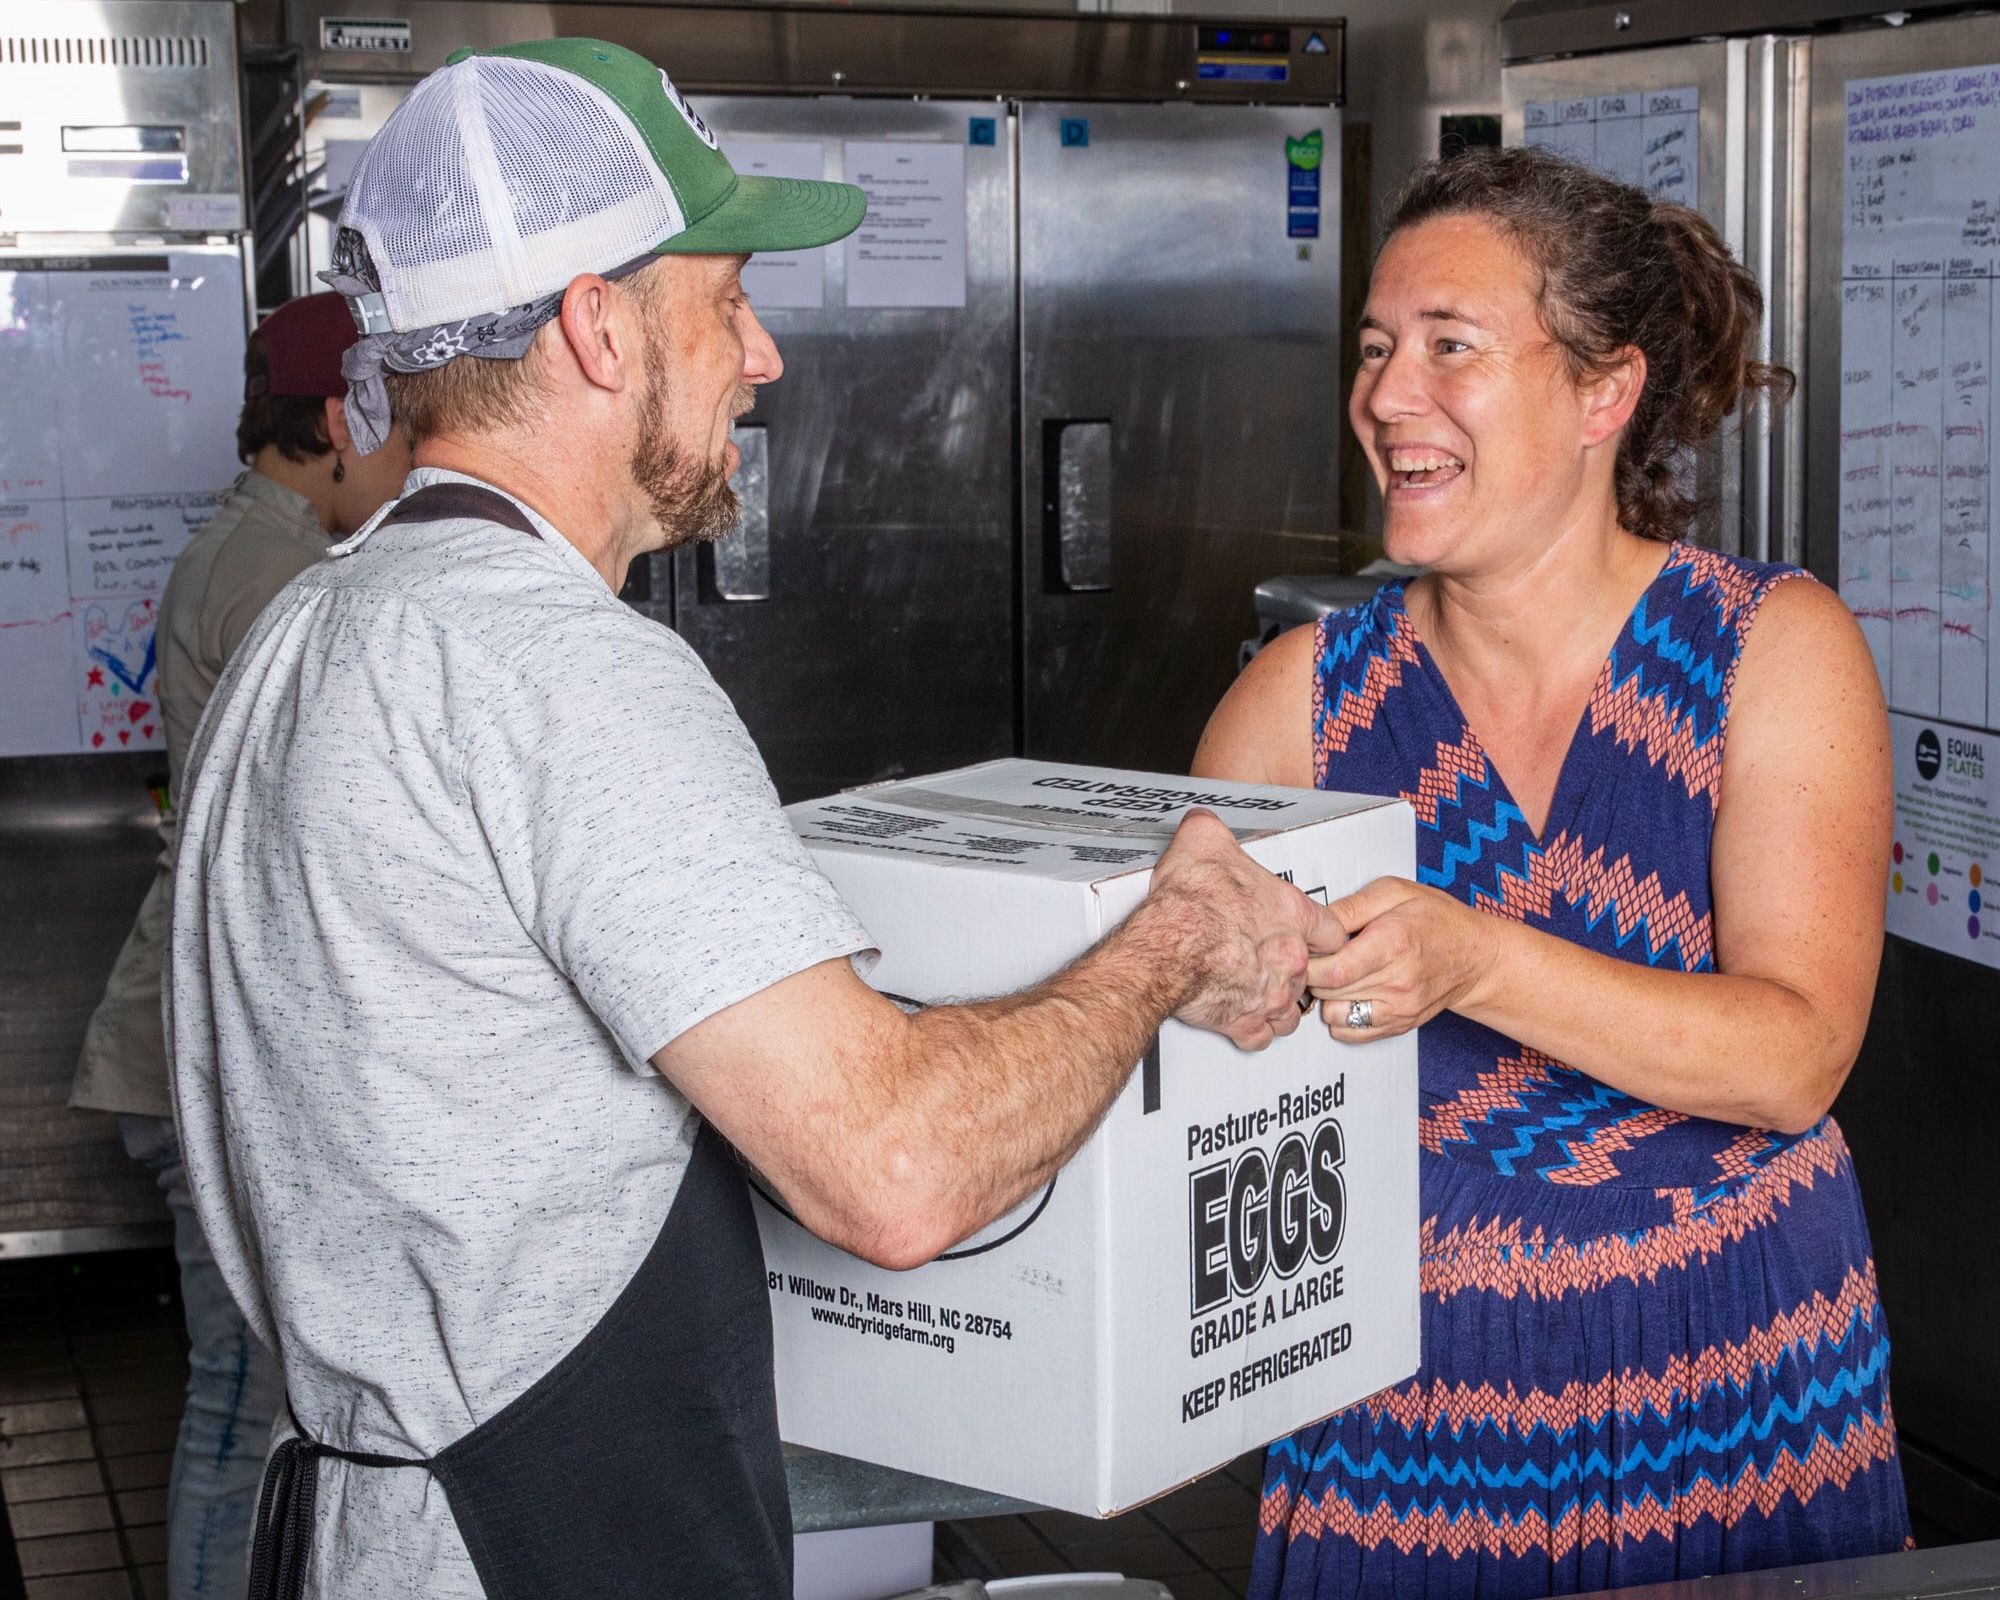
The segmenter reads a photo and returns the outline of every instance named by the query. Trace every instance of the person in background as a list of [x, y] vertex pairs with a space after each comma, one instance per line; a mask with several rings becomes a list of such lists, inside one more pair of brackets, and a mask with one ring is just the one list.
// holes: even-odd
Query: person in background
[[1830, 1108], [1859, 1051], [1875, 985], [1890, 844], [1890, 761], [1883, 695], [1862, 636], [1839, 598], [1801, 573], [1689, 543], [1692, 465], [1727, 413], [1788, 377], [1755, 361], [1762, 306], [1754, 281], [1697, 214], [1530, 148], [1420, 167], [1399, 199], [1370, 284], [1350, 414], [1384, 494], [1386, 554], [1425, 572], [1279, 640], [1259, 655], [1214, 715], [1195, 762], [1202, 775], [1403, 796], [1418, 812], [1419, 882], [1382, 879], [1332, 907], [1352, 939], [1310, 978], [1335, 1036], [1358, 1044], [1420, 1028], [1422, 1365], [1416, 1377], [1271, 1447], [1250, 1593], [1255, 1597], [1462, 1596], [1492, 1600], [1614, 1588], [1902, 1549], [1910, 1535], [1889, 1394], [1889, 1344], [1855, 1172]]
[[411, 455], [400, 435], [371, 456], [356, 453], [346, 425], [341, 357], [358, 335], [342, 297], [323, 292], [295, 300], [273, 312], [249, 338], [236, 448], [249, 468], [178, 561], [161, 601], [157, 622], [158, 694], [167, 743], [169, 801], [160, 865], [87, 1029], [70, 1105], [116, 1113], [126, 1151], [154, 1172], [171, 1210], [190, 1345], [190, 1377], [168, 1492], [168, 1590], [175, 1600], [243, 1593], [248, 1535], [273, 1416], [283, 1397], [276, 1363], [245, 1325], [204, 1243], [192, 1208], [172, 1116], [161, 1016], [161, 966], [172, 916], [173, 808], [194, 731], [225, 665], [264, 607], [290, 579], [324, 557], [331, 536], [351, 533], [400, 489]]

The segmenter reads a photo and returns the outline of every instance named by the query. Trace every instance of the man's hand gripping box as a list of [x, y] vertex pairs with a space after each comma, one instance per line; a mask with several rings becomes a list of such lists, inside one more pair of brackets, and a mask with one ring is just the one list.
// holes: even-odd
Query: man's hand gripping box
[[[1417, 1063], [1415, 1035], [1354, 1045], [1335, 1042], [1316, 1014], [1260, 1054], [1170, 1021], [1090, 1141], [1047, 1188], [931, 1264], [902, 1274], [876, 1268], [816, 1240], [761, 1194], [757, 1206], [772, 1294], [781, 1434], [789, 1441], [1095, 1516], [1121, 1511], [1411, 1375], [1418, 1363]], [[1152, 866], [1186, 809], [1205, 805], [1230, 825], [1250, 857], [1324, 901], [1386, 874], [1414, 877], [1414, 817], [1401, 801], [1011, 760], [851, 792], [790, 808], [793, 825], [882, 949], [870, 982], [908, 1005], [1003, 995], [1041, 980], [1097, 942], [1145, 897]]]

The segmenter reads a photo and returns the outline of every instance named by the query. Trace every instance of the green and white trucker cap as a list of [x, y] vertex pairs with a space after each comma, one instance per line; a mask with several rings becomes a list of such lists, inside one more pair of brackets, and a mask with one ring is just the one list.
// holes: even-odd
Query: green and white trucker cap
[[370, 143], [354, 173], [340, 221], [364, 239], [382, 282], [384, 330], [403, 331], [526, 304], [588, 272], [603, 272], [647, 253], [731, 253], [798, 249], [833, 243], [857, 227], [866, 208], [862, 192], [847, 184], [736, 175], [714, 136], [659, 67], [618, 45], [586, 39], [555, 39], [450, 55], [446, 66], [423, 79]]
[[364, 453], [378, 444], [389, 420], [382, 371], [421, 371], [462, 354], [508, 359], [525, 353], [537, 328], [556, 314], [563, 290], [580, 274], [624, 275], [662, 253], [748, 253], [809, 248], [834, 242], [857, 228], [867, 208], [862, 190], [842, 183], [737, 175], [709, 129], [661, 68], [628, 49], [602, 41], [569, 37], [458, 53], [418, 83], [369, 144], [354, 170], [336, 234], [333, 270], [320, 275], [346, 297], [362, 337], [343, 360], [349, 383], [348, 421]]

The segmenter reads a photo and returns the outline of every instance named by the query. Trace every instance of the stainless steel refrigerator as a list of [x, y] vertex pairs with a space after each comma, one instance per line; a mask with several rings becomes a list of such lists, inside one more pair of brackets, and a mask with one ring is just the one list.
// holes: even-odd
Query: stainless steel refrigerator
[[[1329, 155], [1341, 142], [1335, 112], [1274, 107], [1102, 106], [1029, 104], [1019, 109], [1021, 667], [1025, 754], [1166, 771], [1185, 771], [1201, 726], [1235, 674], [1239, 641], [1254, 628], [1254, 585], [1274, 572], [1333, 571], [1338, 436], [1345, 405], [1338, 368], [1337, 161], [1324, 164], [1318, 196], [1327, 236], [1311, 242], [1288, 237], [1283, 153], [1289, 140], [1320, 134]], [[1063, 145], [1063, 127], [1088, 117], [1092, 160]]]
[[[562, 32], [612, 38], [665, 64], [741, 167], [884, 184], [860, 236], [812, 261], [753, 265], [752, 294], [787, 363], [745, 424], [744, 527], [722, 543], [655, 561], [627, 597], [684, 632], [731, 695], [787, 798], [1012, 753], [1182, 771], [1254, 625], [1251, 591], [1270, 571], [1332, 571], [1335, 565], [1341, 29], [1337, 22], [1221, 23], [1162, 17], [1012, 17], [818, 8], [405, 4], [371, 11], [373, 33], [352, 37], [332, 0], [291, 0], [288, 25], [307, 53], [310, 165], [326, 167], [311, 253], [322, 260], [342, 174], [408, 83], [454, 47]], [[892, 282], [893, 183], [870, 166], [907, 156], [922, 170], [947, 257]]]

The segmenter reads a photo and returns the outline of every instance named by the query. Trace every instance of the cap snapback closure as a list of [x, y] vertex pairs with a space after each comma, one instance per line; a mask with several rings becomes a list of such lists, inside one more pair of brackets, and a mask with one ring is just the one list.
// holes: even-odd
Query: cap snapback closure
[[380, 291], [345, 296], [349, 311], [360, 334], [365, 336], [393, 332], [384, 296]]

